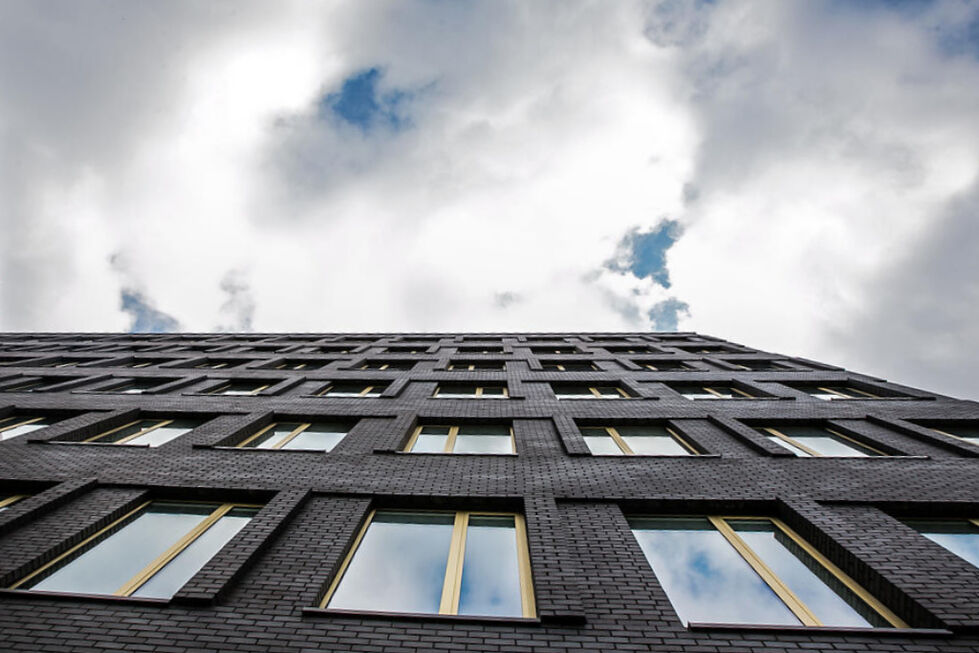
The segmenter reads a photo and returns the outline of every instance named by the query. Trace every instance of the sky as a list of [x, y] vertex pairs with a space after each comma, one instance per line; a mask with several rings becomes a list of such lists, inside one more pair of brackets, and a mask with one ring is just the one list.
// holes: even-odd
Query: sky
[[767, 350], [814, 359], [958, 397], [979, 398], [979, 180], [979, 2], [926, 0], [446, 1], [335, 2], [7, 0], [0, 13], [0, 331], [103, 331], [697, 331]]

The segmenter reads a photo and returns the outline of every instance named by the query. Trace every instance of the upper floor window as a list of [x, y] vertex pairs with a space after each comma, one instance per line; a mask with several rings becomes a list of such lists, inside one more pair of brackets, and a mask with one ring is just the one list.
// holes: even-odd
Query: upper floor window
[[905, 522], [923, 535], [975, 566], [979, 568], [979, 519], [912, 519]]
[[557, 399], [613, 399], [630, 398], [631, 396], [627, 391], [617, 385], [607, 385], [603, 384], [599, 385], [577, 384], [551, 384], [552, 389]]
[[427, 348], [419, 346], [389, 346], [391, 347], [386, 347], [384, 351], [388, 353], [409, 354], [422, 354], [427, 352]]
[[131, 422], [111, 429], [84, 440], [84, 442], [108, 444], [157, 447], [186, 433], [200, 425], [200, 421], [181, 419], [144, 419]]
[[629, 520], [635, 537], [682, 622], [853, 627], [908, 627], [903, 621], [821, 554], [814, 547], [777, 519], [764, 517], [711, 517], [637, 517]]
[[844, 399], [870, 399], [879, 398], [879, 395], [843, 384], [821, 384], [819, 385], [796, 385], [792, 387], [802, 391], [817, 399], [828, 401]]
[[142, 394], [146, 392], [155, 390], [160, 387], [174, 381], [176, 379], [144, 378], [130, 378], [128, 379], [122, 379], [117, 383], [108, 387], [102, 388], [99, 391], [106, 392], [129, 394]]
[[693, 354], [712, 354], [737, 351], [730, 347], [722, 345], [690, 345], [672, 344], [673, 347], [682, 351]]
[[445, 398], [508, 398], [508, 389], [505, 385], [495, 384], [453, 383], [439, 383], [435, 390], [433, 397]]
[[699, 451], [671, 428], [659, 425], [644, 425], [640, 426], [617, 426], [581, 427], [580, 431], [592, 455], [627, 455], [676, 456], [699, 455]]
[[25, 377], [2, 389], [3, 392], [43, 392], [61, 384], [73, 381], [77, 381], [80, 377]]
[[236, 359], [207, 359], [192, 366], [197, 369], [225, 369], [239, 366], [249, 361], [246, 360]]
[[403, 613], [519, 617], [536, 617], [536, 612], [525, 526], [522, 515], [510, 513], [454, 512], [407, 512], [379, 510], [371, 513], [320, 606], [333, 609]]
[[321, 361], [306, 359], [291, 359], [289, 360], [281, 361], [271, 366], [273, 369], [286, 370], [314, 370], [323, 367], [323, 362]]
[[558, 355], [580, 353], [576, 347], [570, 346], [557, 346], [553, 347], [549, 346], [536, 346], [531, 348], [531, 353], [538, 355], [543, 355], [560, 354]]
[[6, 510], [9, 507], [15, 503], [25, 498], [30, 495], [19, 494], [15, 495], [10, 495], [0, 494], [0, 511]]
[[41, 429], [60, 421], [65, 418], [48, 417], [33, 415], [14, 415], [0, 418], [0, 440], [4, 440], [9, 439]]
[[979, 425], [975, 424], [971, 424], [941, 423], [943, 424], [929, 425], [928, 427], [935, 431], [964, 441], [971, 444], [979, 446]]
[[379, 360], [373, 360], [365, 362], [359, 369], [366, 370], [408, 371], [414, 368], [416, 362], [412, 361]]
[[503, 371], [507, 368], [505, 361], [496, 360], [476, 361], [470, 361], [454, 360], [449, 363], [448, 370], [455, 370], [482, 371]]
[[455, 349], [458, 353], [482, 354], [502, 354], [504, 351], [501, 346], [460, 346]]
[[635, 354], [647, 354], [651, 352], [658, 352], [659, 350], [643, 345], [628, 345], [624, 346], [606, 346], [605, 349], [611, 353], [624, 354], [622, 353]]
[[697, 384], [677, 384], [669, 386], [674, 390], [688, 399], [695, 400], [706, 400], [740, 398], [755, 398], [749, 393], [739, 388], [734, 387], [730, 385], [720, 384], [701, 385]]
[[323, 396], [337, 398], [379, 397], [387, 387], [387, 384], [373, 382], [351, 381], [338, 381], [330, 384], [324, 389], [317, 393], [317, 396]]
[[155, 501], [144, 504], [19, 580], [10, 588], [49, 592], [95, 594], [167, 599], [171, 597], [207, 563], [223, 546], [247, 524], [258, 510], [258, 506], [186, 502]]
[[654, 371], [685, 371], [695, 369], [691, 366], [681, 361], [671, 360], [634, 360], [633, 362], [644, 369]]
[[589, 362], [579, 362], [541, 361], [542, 369], [549, 371], [595, 371], [599, 369], [593, 364]]
[[349, 425], [332, 422], [274, 422], [246, 438], [236, 446], [240, 448], [324, 451], [331, 451], [346, 435], [349, 430]]
[[272, 383], [266, 381], [242, 379], [235, 380], [227, 380], [211, 390], [207, 391], [207, 394], [230, 396], [245, 396], [256, 395], [272, 386]]
[[120, 362], [110, 364], [114, 367], [137, 368], [143, 368], [166, 363], [171, 362], [178, 359], [168, 358], [151, 359], [141, 358], [133, 358]]
[[57, 368], [72, 367], [86, 363], [91, 363], [100, 359], [94, 358], [58, 358], [56, 359], [34, 364], [35, 365], [41, 367], [50, 367]]
[[770, 360], [732, 359], [723, 361], [744, 370], [755, 371], [784, 371], [792, 369], [784, 365]]
[[817, 426], [795, 425], [786, 425], [775, 427], [762, 427], [756, 428], [771, 441], [790, 451], [799, 457], [853, 457], [886, 456], [887, 454], [871, 446], [834, 430]]
[[497, 454], [510, 454], [515, 453], [514, 435], [512, 429], [505, 425], [471, 424], [451, 426], [418, 426], [404, 450], [413, 453]]
[[342, 345], [330, 345], [326, 346], [320, 346], [315, 348], [321, 353], [329, 354], [344, 353], [349, 353], [352, 351], [353, 347]]

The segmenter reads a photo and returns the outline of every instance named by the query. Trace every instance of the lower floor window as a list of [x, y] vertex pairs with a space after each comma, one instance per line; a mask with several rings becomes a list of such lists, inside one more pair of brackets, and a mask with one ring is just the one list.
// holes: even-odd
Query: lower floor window
[[27, 497], [29, 495], [4, 495], [0, 494], [0, 511], [4, 510], [18, 501], [22, 499]]
[[346, 435], [349, 427], [345, 424], [321, 422], [314, 423], [284, 422], [274, 422], [238, 444], [238, 448], [273, 449], [317, 451], [331, 451]]
[[151, 419], [134, 421], [98, 434], [83, 441], [92, 443], [156, 447], [166, 443], [190, 431], [199, 426], [200, 422], [192, 420]]
[[511, 513], [374, 511], [370, 516], [320, 607], [354, 610], [428, 614], [533, 617], [536, 613], [523, 516]]
[[473, 424], [454, 426], [419, 426], [406, 446], [405, 451], [416, 453], [495, 454], [515, 454], [514, 439], [511, 427], [504, 425]]
[[11, 589], [156, 598], [170, 598], [191, 578], [236, 534], [248, 523], [260, 507], [235, 504], [218, 504], [157, 501], [144, 504], [12, 585]]
[[926, 537], [979, 568], [979, 519], [922, 519], [920, 520], [908, 520], [906, 523]]
[[711, 517], [643, 517], [630, 519], [632, 530], [656, 576], [683, 622], [856, 627], [908, 627], [905, 623], [779, 520], [773, 518]]
[[8, 439], [40, 429], [44, 428], [59, 421], [58, 418], [54, 418], [38, 416], [11, 416], [4, 418], [0, 418], [0, 440]]

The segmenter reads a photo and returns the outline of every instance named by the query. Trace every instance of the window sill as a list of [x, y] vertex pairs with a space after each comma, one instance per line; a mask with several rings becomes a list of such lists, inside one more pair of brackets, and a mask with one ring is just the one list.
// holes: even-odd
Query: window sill
[[282, 453], [299, 454], [314, 454], [321, 455], [327, 453], [333, 450], [309, 449], [263, 449], [251, 447], [241, 447], [221, 445], [195, 445], [191, 448], [200, 449], [206, 449], [227, 451], [242, 452]]
[[812, 456], [808, 457], [796, 456], [791, 457], [799, 460], [825, 460], [827, 459], [836, 461], [845, 460], [930, 460], [932, 457], [925, 455], [884, 455], [880, 456]]
[[58, 592], [49, 592], [29, 590], [7, 589], [0, 589], [0, 597], [26, 599], [77, 600], [144, 605], [165, 606], [170, 605], [171, 599], [162, 599], [135, 597], [130, 597], [96, 594]]
[[954, 632], [944, 629], [914, 628], [873, 628], [820, 626], [816, 627], [804, 626], [704, 623], [690, 622], [687, 627], [690, 631], [701, 632], [729, 632], [733, 631], [748, 632], [794, 633], [810, 635], [819, 634], [839, 635], [856, 634], [864, 636], [933, 637], [952, 637]]
[[416, 613], [346, 610], [322, 608], [306, 607], [302, 611], [303, 616], [317, 617], [360, 618], [390, 620], [437, 621], [445, 621], [459, 623], [489, 623], [535, 625], [541, 624], [540, 618], [507, 617], [468, 615], [451, 615]]
[[608, 459], [699, 459], [720, 459], [722, 454], [693, 454], [689, 455], [677, 454], [664, 455], [652, 454], [638, 454], [626, 455], [581, 453], [583, 454], [571, 454], [580, 457], [586, 457]]
[[442, 452], [415, 452], [396, 450], [375, 450], [374, 453], [388, 453], [397, 455], [414, 456], [437, 456], [474, 457], [499, 457], [504, 458], [509, 457], [514, 458], [518, 457], [518, 453], [464, 453]]
[[109, 442], [94, 442], [74, 441], [38, 440], [33, 442], [50, 445], [88, 446], [103, 447], [129, 448], [136, 449], [144, 449], [153, 448], [148, 444], [120, 444]]

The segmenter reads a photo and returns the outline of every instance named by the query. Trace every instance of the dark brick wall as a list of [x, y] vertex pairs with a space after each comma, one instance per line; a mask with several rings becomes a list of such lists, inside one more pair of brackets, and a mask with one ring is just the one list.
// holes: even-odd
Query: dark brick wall
[[[0, 583], [5, 587], [146, 499], [155, 497], [247, 501], [266, 504], [257, 517], [168, 602], [42, 596], [0, 589], [0, 651], [434, 651], [979, 651], [979, 571], [900, 523], [900, 516], [979, 516], [979, 449], [919, 426], [935, 420], [979, 420], [979, 404], [944, 397], [814, 362], [769, 353], [695, 334], [426, 334], [418, 341], [408, 334], [282, 334], [216, 335], [0, 334], [0, 412], [65, 416], [57, 425], [0, 443], [0, 492], [33, 495], [0, 514]], [[908, 632], [751, 628], [688, 629], [681, 624], [627, 526], [629, 513], [771, 515], [782, 519], [915, 627]], [[370, 509], [381, 507], [518, 510], [526, 515], [539, 619], [533, 622], [453, 618], [329, 614], [315, 609]], [[711, 455], [699, 457], [592, 457], [577, 428], [584, 424], [645, 422], [667, 423]], [[513, 424], [517, 456], [413, 455], [398, 451], [416, 424], [484, 420]], [[757, 434], [751, 426], [789, 422], [827, 424], [896, 455], [875, 459], [797, 459]], [[331, 453], [235, 450], [227, 448], [274, 419], [335, 419], [356, 425]], [[84, 444], [79, 441], [135, 418], [196, 417], [201, 427], [156, 449]], [[432, 399], [435, 385], [447, 381], [508, 383], [511, 399]], [[550, 383], [619, 384], [637, 397], [629, 400], [555, 400]], [[813, 399], [790, 385], [817, 381], [873, 388], [888, 398], [826, 402]], [[669, 383], [732, 383], [761, 395], [758, 399], [687, 401]], [[389, 386], [379, 398], [341, 399], [312, 396], [329, 381], [385, 381]], [[92, 391], [113, 379], [134, 377], [174, 380], [153, 394], [128, 395]], [[258, 397], [219, 397], [200, 393], [225, 379], [255, 379], [274, 383]], [[2, 392], [23, 377], [70, 380], [52, 392]], [[505, 371], [447, 371], [449, 360], [506, 360]], [[593, 361], [599, 369], [591, 372], [542, 371], [540, 361]], [[366, 360], [414, 360], [410, 371], [358, 370]], [[649, 372], [635, 362], [682, 359], [694, 370]], [[785, 371], [746, 371], [732, 365], [739, 359], [780, 361]], [[229, 369], [195, 369], [205, 358], [242, 361]], [[316, 369], [276, 370], [276, 363], [308, 359]], [[501, 345], [504, 353], [456, 352], [456, 348]], [[66, 356], [89, 359], [71, 368], [45, 365]], [[546, 345], [575, 348], [574, 354], [531, 353]], [[415, 344], [423, 354], [392, 353], [385, 348]], [[122, 367], [135, 359], [162, 362], [139, 368]], [[714, 344], [728, 351], [701, 354], [693, 349]], [[643, 354], [621, 351], [628, 346], [652, 348]]]

